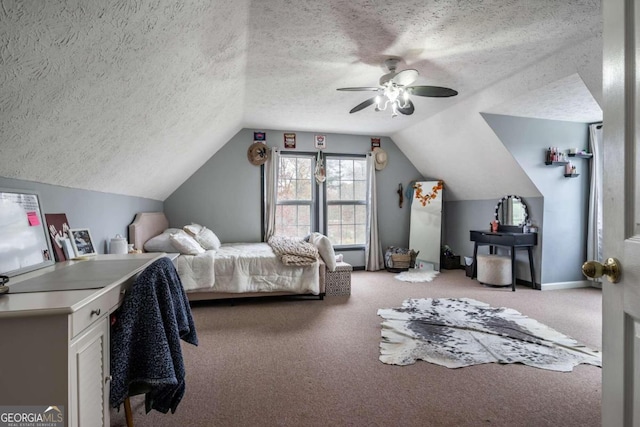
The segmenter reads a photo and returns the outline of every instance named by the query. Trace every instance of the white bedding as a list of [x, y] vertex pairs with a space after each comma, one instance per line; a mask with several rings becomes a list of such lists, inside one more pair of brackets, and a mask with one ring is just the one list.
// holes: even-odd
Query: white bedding
[[256, 292], [271, 292], [284, 291], [302, 294], [310, 293], [316, 295], [320, 293], [319, 274], [319, 263], [303, 266], [295, 266], [285, 265], [280, 261], [267, 243], [235, 243], [223, 244], [217, 251], [209, 250], [203, 254], [195, 255], [179, 255], [178, 260], [178, 271], [184, 287], [187, 292], [196, 292], [200, 291], [237, 293]]

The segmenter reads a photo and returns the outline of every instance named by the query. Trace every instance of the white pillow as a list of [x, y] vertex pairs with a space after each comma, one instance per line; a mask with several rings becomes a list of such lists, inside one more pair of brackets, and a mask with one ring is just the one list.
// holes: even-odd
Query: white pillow
[[324, 235], [320, 233], [314, 232], [309, 236], [309, 242], [317, 247], [319, 253], [326, 265], [329, 270], [333, 272], [336, 268], [336, 259], [335, 252], [332, 245], [331, 241]]
[[143, 246], [146, 252], [163, 252], [170, 253], [175, 252], [175, 248], [171, 243], [169, 239], [171, 233], [175, 233], [181, 229], [169, 228], [161, 234], [154, 237], [145, 242]]
[[221, 242], [214, 232], [210, 230], [203, 226], [199, 232], [195, 236], [195, 240], [206, 250], [217, 250], [221, 247]]
[[192, 237], [182, 230], [179, 230], [178, 232], [171, 234], [169, 238], [172, 245], [177, 250], [182, 254], [195, 255], [200, 254], [205, 252], [201, 245]]
[[203, 226], [195, 223], [193, 223], [189, 225], [184, 225], [183, 230], [193, 237], [194, 237], [202, 230]]

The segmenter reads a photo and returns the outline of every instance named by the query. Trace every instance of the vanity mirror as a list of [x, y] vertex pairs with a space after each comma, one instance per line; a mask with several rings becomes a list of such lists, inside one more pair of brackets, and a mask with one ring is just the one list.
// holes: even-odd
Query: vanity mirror
[[529, 219], [528, 209], [522, 198], [516, 195], [507, 195], [500, 200], [496, 206], [495, 213], [495, 220], [497, 220], [499, 224], [499, 229], [506, 231], [522, 231], [523, 227]]

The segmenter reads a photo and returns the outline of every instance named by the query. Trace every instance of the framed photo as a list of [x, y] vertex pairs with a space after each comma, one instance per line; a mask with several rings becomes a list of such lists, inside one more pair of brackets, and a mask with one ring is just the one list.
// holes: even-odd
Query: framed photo
[[94, 244], [91, 237], [89, 229], [70, 229], [68, 233], [76, 257], [79, 257], [95, 255], [97, 254]]
[[52, 246], [56, 261], [66, 261], [67, 259], [64, 250], [64, 240], [68, 240], [68, 230], [70, 229], [65, 213], [45, 213], [45, 219], [47, 224]]
[[284, 133], [284, 147], [288, 149], [295, 149], [296, 147], [296, 134], [294, 133]]
[[315, 148], [321, 149], [325, 149], [326, 147], [326, 139], [325, 135], [315, 135]]
[[254, 142], [265, 142], [266, 140], [266, 133], [264, 132], [254, 132]]

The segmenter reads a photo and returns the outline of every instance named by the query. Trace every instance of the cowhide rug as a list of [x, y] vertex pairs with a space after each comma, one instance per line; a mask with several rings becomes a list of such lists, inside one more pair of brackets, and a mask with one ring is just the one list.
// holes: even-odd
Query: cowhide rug
[[382, 323], [382, 340], [380, 346], [380, 360], [386, 364], [403, 365], [413, 364], [419, 359], [451, 368], [456, 368], [485, 363], [519, 363], [544, 369], [568, 372], [575, 366], [582, 363], [601, 366], [601, 355], [599, 351], [588, 348], [575, 340], [512, 309], [492, 307], [485, 303], [468, 298], [452, 299], [429, 299], [406, 299], [400, 308], [379, 309], [377, 314], [385, 319]]

